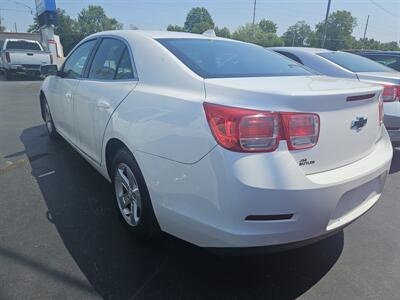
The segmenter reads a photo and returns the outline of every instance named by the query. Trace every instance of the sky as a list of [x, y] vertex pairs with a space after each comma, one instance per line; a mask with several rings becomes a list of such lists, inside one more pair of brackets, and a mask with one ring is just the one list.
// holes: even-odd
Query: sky
[[[254, 0], [123, 0], [56, 0], [57, 7], [64, 9], [71, 17], [76, 17], [81, 10], [91, 4], [103, 6], [108, 16], [116, 18], [120, 22], [128, 29], [131, 24], [141, 29], [164, 30], [170, 24], [183, 25], [187, 12], [194, 6], [206, 7], [211, 14], [215, 24], [219, 27], [227, 27], [232, 31], [241, 25], [252, 21]], [[331, 11], [340, 10], [349, 10], [357, 19], [358, 24], [353, 33], [357, 38], [362, 38], [368, 14], [370, 16], [367, 37], [376, 39], [385, 42], [400, 40], [400, 0], [332, 0]], [[324, 21], [328, 0], [257, 0], [256, 21], [265, 18], [274, 21], [278, 26], [278, 34], [281, 35], [290, 26], [300, 20], [304, 20], [313, 27], [317, 22]], [[31, 7], [35, 7], [35, 0], [0, 0], [0, 15], [3, 25], [14, 32], [15, 22], [18, 30], [23, 33], [32, 22], [32, 16], [29, 9], [20, 4], [24, 4]]]

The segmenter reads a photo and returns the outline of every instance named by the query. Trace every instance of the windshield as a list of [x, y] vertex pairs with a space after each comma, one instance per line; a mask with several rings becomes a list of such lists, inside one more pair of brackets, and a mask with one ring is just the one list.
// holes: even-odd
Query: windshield
[[158, 39], [158, 41], [176, 56], [180, 60], [195, 73], [204, 78], [220, 78], [243, 77], [259, 77], [282, 76], [305, 76], [314, 74], [300, 65], [280, 55], [256, 45], [245, 43], [221, 40], [197, 39]]
[[319, 55], [353, 72], [393, 72], [393, 70], [378, 63], [369, 59], [354, 54], [343, 52], [337, 51], [339, 52], [333, 52], [319, 53]]
[[34, 42], [22, 41], [8, 41], [7, 44], [6, 49], [9, 50], [34, 50], [41, 51], [41, 49], [38, 43]]

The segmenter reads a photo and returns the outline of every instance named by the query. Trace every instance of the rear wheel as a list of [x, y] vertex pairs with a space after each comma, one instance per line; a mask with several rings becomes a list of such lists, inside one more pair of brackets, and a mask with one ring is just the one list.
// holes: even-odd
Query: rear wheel
[[144, 240], [148, 240], [158, 235], [160, 231], [154, 212], [149, 194], [142, 174], [135, 160], [130, 152], [126, 148], [122, 148], [115, 156], [112, 165], [112, 177], [117, 207], [124, 225], [132, 232], [135, 237]]

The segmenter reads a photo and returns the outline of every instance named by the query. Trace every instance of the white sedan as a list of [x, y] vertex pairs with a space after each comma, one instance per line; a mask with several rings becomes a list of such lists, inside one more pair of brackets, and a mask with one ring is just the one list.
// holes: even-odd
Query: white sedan
[[60, 135], [106, 178], [113, 183], [117, 207], [121, 214], [121, 219], [136, 237], [148, 239], [163, 231], [202, 247], [250, 247], [288, 244], [299, 245], [333, 233], [352, 222], [371, 208], [380, 197], [391, 164], [392, 148], [387, 132], [382, 124], [382, 87], [345, 79], [338, 79], [312, 74], [309, 70], [278, 54], [248, 43], [185, 33], [132, 31], [114, 31], [95, 34], [84, 39], [70, 54], [56, 76], [46, 77], [40, 92], [42, 114], [51, 139]]

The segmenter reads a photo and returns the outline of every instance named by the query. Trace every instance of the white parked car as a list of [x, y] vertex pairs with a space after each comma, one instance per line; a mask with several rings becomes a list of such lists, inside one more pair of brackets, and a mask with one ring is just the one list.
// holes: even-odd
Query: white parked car
[[301, 64], [313, 69], [321, 74], [335, 77], [356, 79], [365, 82], [384, 85], [384, 90], [383, 95], [385, 116], [384, 117], [384, 123], [387, 129], [392, 142], [400, 143], [400, 72], [380, 64], [364, 57], [355, 54], [339, 51], [333, 51], [325, 49], [298, 47], [275, 47], [271, 49], [292, 59]]
[[36, 41], [23, 39], [6, 39], [4, 40], [0, 40], [0, 69], [5, 75], [7, 79], [11, 79], [13, 76], [20, 75], [26, 75], [41, 76], [41, 66], [53, 63], [53, 57], [51, 53], [45, 51], [40, 43]]
[[93, 35], [85, 39], [73, 50], [56, 76], [47, 77], [41, 89], [40, 100], [44, 119], [51, 137], [62, 136], [105, 177], [113, 183], [117, 205], [124, 223], [137, 237], [150, 238], [161, 230], [200, 246], [209, 247], [248, 247], [303, 243], [328, 235], [346, 226], [370, 209], [380, 197], [391, 163], [392, 149], [387, 132], [382, 124], [382, 87], [348, 80], [318, 76], [278, 54], [248, 43], [185, 33], [133, 31], [112, 31]]

